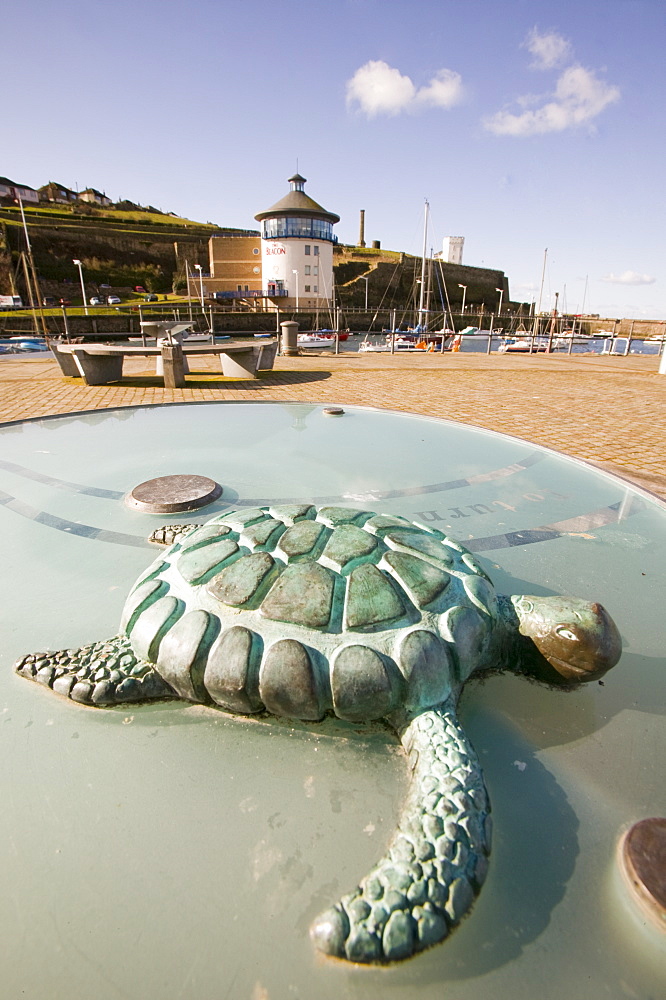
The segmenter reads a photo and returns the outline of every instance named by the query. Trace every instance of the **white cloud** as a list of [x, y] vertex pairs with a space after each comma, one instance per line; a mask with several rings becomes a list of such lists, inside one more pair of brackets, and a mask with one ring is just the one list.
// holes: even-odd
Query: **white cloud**
[[[580, 66], [571, 66], [563, 71], [558, 79], [552, 99], [537, 108], [516, 114], [506, 110], [501, 111], [485, 120], [485, 127], [496, 134], [521, 137], [552, 132], [557, 132], [583, 125], [592, 121], [610, 104], [618, 100], [620, 96], [619, 89], [600, 80], [592, 71]], [[520, 98], [521, 104], [530, 103], [530, 98]]]
[[607, 275], [603, 276], [601, 280], [608, 283], [637, 286], [654, 284], [656, 280], [653, 276], [647, 274], [643, 274], [630, 270], [628, 270], [618, 275], [611, 273]]
[[529, 34], [523, 45], [533, 56], [532, 68], [546, 70], [562, 64], [571, 55], [572, 49], [569, 41], [556, 32], [542, 33], [535, 27]]
[[428, 85], [420, 88], [415, 95], [416, 103], [443, 108], [450, 108], [461, 101], [463, 87], [460, 74], [450, 69], [443, 69], [438, 71]]
[[443, 108], [448, 108], [459, 102], [462, 96], [462, 81], [459, 74], [449, 69], [440, 69], [427, 85], [417, 89], [411, 79], [381, 60], [371, 60], [359, 68], [347, 84], [347, 102], [350, 107], [355, 104], [370, 118], [381, 114], [393, 115], [427, 106]]
[[349, 104], [358, 103], [363, 111], [371, 118], [379, 114], [394, 115], [402, 111], [413, 102], [416, 90], [411, 79], [382, 61], [370, 61], [358, 69], [347, 85], [347, 100]]

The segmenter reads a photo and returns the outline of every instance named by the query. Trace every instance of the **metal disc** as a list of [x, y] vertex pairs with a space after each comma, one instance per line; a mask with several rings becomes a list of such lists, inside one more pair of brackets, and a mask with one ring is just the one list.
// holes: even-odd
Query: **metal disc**
[[653, 817], [641, 821], [633, 825], [622, 840], [620, 856], [624, 872], [635, 897], [644, 909], [657, 918], [660, 926], [666, 930], [666, 818]]
[[323, 414], [327, 416], [339, 416], [344, 414], [345, 410], [339, 407], [330, 406], [323, 409]]
[[170, 513], [198, 509], [211, 503], [222, 494], [222, 487], [214, 481], [205, 477], [193, 475], [170, 475], [149, 480], [136, 486], [126, 498], [126, 503], [134, 509], [152, 513]]

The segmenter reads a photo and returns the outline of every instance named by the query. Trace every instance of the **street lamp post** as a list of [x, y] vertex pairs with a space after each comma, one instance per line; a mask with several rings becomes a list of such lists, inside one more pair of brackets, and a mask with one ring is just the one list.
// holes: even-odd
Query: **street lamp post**
[[548, 344], [546, 353], [551, 354], [553, 341], [556, 328], [558, 312], [558, 306], [559, 292], [555, 291], [555, 305], [552, 311], [551, 320], [549, 329]]
[[503, 288], [501, 289], [496, 288], [495, 291], [500, 293], [499, 304], [497, 314], [498, 324], [501, 316], [501, 311], [503, 295]]
[[300, 310], [299, 309], [299, 273], [297, 269], [293, 269], [292, 272], [296, 277], [296, 311]]
[[193, 320], [192, 309], [192, 301], [190, 283], [190, 273], [189, 262], [185, 259], [185, 270], [187, 286], [187, 290], [188, 308], [190, 324]]
[[197, 269], [199, 273], [200, 291], [200, 295], [202, 311], [204, 310], [204, 293], [202, 273], [202, 265], [198, 264], [194, 264], [196, 270]]
[[79, 259], [73, 259], [73, 263], [78, 267], [80, 277], [80, 281], [82, 292], [85, 315], [89, 315], [84, 282], [82, 271], [82, 261]]
[[467, 285], [460, 284], [457, 286], [463, 289], [463, 295], [462, 302], [461, 313], [464, 314], [465, 302], [466, 293], [467, 289]]

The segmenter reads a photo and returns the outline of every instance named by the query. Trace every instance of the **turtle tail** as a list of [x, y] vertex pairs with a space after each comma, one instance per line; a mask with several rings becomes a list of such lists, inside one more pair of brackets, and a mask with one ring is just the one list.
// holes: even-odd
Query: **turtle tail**
[[401, 733], [401, 740], [409, 756], [412, 772], [409, 790], [400, 819], [385, 855], [361, 883], [335, 906], [319, 916], [310, 930], [316, 947], [328, 954], [360, 963], [381, 963], [404, 959], [444, 939], [468, 912], [485, 879], [490, 849], [491, 824], [489, 802], [477, 757], [457, 720], [453, 698], [441, 706], [426, 711], [411, 720]]
[[30, 654], [19, 659], [14, 666], [20, 676], [36, 681], [77, 702], [97, 706], [178, 697], [175, 693], [148, 662], [138, 659], [132, 649], [127, 636], [121, 634], [105, 641], [97, 642], [81, 648]]

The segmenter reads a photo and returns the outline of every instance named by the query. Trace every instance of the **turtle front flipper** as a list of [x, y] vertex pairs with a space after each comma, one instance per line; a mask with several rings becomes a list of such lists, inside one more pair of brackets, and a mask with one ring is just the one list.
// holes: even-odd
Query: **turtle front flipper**
[[355, 962], [380, 963], [404, 959], [444, 939], [468, 912], [486, 876], [490, 846], [490, 807], [478, 760], [457, 719], [452, 698], [440, 707], [425, 711], [411, 720], [401, 732], [402, 742], [409, 755], [412, 772], [407, 798], [396, 830], [385, 855], [352, 893], [317, 918], [311, 929], [312, 940], [323, 952]]
[[184, 536], [201, 527], [201, 524], [176, 524], [174, 525], [164, 525], [154, 530], [150, 535], [148, 539], [149, 542], [163, 546], [170, 546], [176, 542], [181, 540]]
[[102, 706], [179, 697], [148, 662], [138, 659], [132, 649], [127, 636], [121, 634], [108, 640], [91, 644], [82, 648], [31, 654], [20, 658], [15, 665], [16, 673], [49, 687], [55, 692], [83, 704]]

